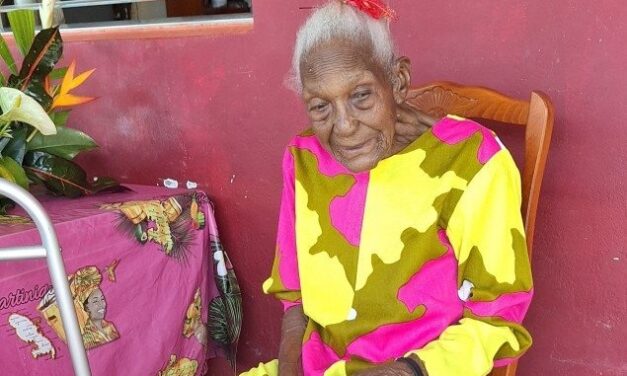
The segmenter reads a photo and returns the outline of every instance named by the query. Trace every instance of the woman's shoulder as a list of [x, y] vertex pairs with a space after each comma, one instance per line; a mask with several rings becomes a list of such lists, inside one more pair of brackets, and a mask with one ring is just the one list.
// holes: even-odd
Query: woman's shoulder
[[292, 138], [287, 147], [285, 152], [286, 158], [296, 169], [305, 169], [310, 170], [313, 168], [317, 169], [320, 173], [330, 176], [341, 174], [352, 174], [331, 155], [322, 145], [310, 128], [303, 131], [296, 136]]
[[476, 149], [476, 160], [482, 165], [486, 164], [494, 155], [505, 148], [504, 146], [493, 131], [473, 120], [453, 115], [448, 115], [434, 125], [431, 132], [437, 141], [448, 146], [455, 146], [459, 148], [470, 149]]
[[[475, 121], [452, 115], [448, 115], [436, 123], [415, 148], [422, 149], [422, 160], [418, 167], [430, 176], [442, 176], [447, 173], [451, 172], [467, 181], [471, 181], [476, 174], [487, 166], [489, 161], [498, 160], [490, 164], [498, 163], [498, 161], [511, 159], [509, 152], [500, 141], [493, 131]], [[495, 158], [498, 154], [502, 157]]]
[[288, 151], [291, 151], [292, 154], [299, 154], [305, 152], [313, 154], [317, 156], [321, 156], [327, 154], [326, 150], [322, 146], [319, 142], [312, 129], [308, 128], [298, 134], [291, 139], [287, 146]]
[[307, 128], [299, 133], [291, 139], [287, 146], [288, 147], [301, 147], [310, 146], [318, 143], [312, 128]]

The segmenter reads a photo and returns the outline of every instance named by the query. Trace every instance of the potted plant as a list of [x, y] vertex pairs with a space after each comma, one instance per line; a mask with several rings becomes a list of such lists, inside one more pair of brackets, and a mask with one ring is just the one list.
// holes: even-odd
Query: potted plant
[[[0, 167], [0, 176], [27, 189], [32, 184], [41, 184], [52, 194], [70, 197], [81, 197], [118, 185], [113, 179], [101, 178], [94, 183], [90, 182], [85, 171], [73, 161], [78, 154], [98, 147], [95, 141], [85, 133], [66, 126], [70, 108], [90, 101], [95, 98], [74, 95], [72, 91], [90, 77], [94, 70], [75, 75], [75, 62], [68, 67], [56, 67], [63, 53], [63, 43], [58, 27], [53, 26], [54, 1], [44, 0], [40, 12], [42, 29], [36, 33], [35, 11], [26, 9], [8, 12], [8, 17], [15, 43], [23, 61], [19, 69], [5, 39], [0, 34], [0, 57], [6, 65], [7, 76], [0, 73]], [[0, 196], [0, 214], [4, 214], [12, 202]]]

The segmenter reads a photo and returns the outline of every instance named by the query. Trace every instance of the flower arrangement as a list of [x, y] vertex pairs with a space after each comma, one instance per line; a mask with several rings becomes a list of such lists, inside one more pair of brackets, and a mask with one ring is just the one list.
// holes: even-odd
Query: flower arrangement
[[[94, 70], [75, 75], [76, 65], [74, 61], [67, 67], [56, 67], [63, 53], [63, 43], [58, 27], [53, 26], [54, 10], [54, 0], [44, 0], [40, 9], [42, 29], [36, 33], [36, 11], [27, 9], [15, 10], [7, 14], [17, 49], [23, 58], [19, 70], [4, 38], [0, 34], [0, 57], [6, 65], [7, 77], [0, 72], [0, 163], [0, 177], [13, 182], [27, 189], [32, 184], [41, 184], [52, 194], [70, 197], [79, 197], [117, 186], [114, 180], [102, 177], [93, 183], [88, 181], [86, 172], [73, 161], [78, 154], [98, 147], [95, 141], [85, 133], [66, 126], [71, 107], [86, 103], [95, 98], [74, 95], [72, 91], [85, 82]], [[0, 214], [4, 213], [13, 204], [7, 199], [0, 196]]]

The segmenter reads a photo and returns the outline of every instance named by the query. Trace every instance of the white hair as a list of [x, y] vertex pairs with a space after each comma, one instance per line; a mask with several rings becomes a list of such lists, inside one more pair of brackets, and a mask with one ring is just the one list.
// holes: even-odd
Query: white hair
[[331, 40], [338, 39], [343, 39], [355, 44], [355, 46], [365, 47], [371, 50], [373, 61], [381, 67], [391, 80], [395, 59], [395, 50], [389, 27], [389, 22], [387, 18], [377, 20], [347, 4], [339, 0], [331, 0], [323, 6], [315, 10], [301, 27], [297, 35], [292, 62], [292, 81], [291, 86], [298, 92], [302, 91], [302, 81], [300, 69], [302, 60], [307, 56], [312, 49]]

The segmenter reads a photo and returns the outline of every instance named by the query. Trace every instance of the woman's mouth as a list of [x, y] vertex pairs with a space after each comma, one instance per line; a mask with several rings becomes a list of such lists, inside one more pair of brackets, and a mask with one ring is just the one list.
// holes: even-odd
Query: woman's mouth
[[352, 159], [362, 154], [370, 148], [373, 141], [373, 139], [370, 139], [363, 142], [357, 144], [347, 145], [339, 145], [335, 148], [339, 154], [346, 159]]

